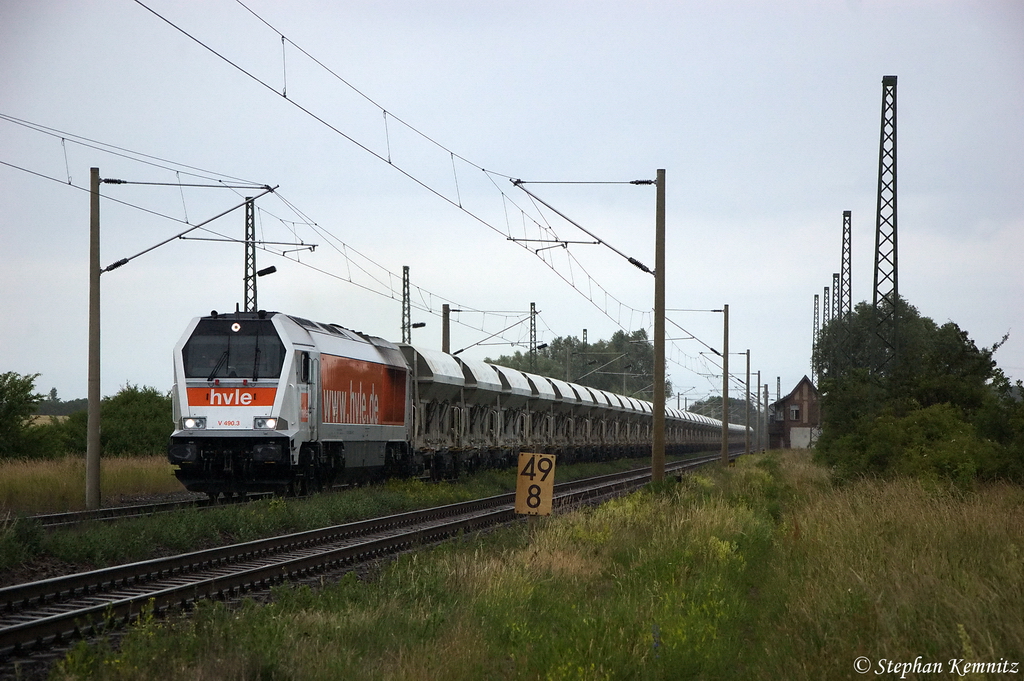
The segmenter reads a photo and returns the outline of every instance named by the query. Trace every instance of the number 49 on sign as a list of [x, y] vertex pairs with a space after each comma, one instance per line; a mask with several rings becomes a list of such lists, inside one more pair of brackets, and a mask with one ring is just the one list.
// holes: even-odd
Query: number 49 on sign
[[520, 453], [519, 457], [516, 493], [515, 512], [519, 514], [540, 515], [550, 515], [551, 511], [555, 468], [555, 455], [532, 453]]

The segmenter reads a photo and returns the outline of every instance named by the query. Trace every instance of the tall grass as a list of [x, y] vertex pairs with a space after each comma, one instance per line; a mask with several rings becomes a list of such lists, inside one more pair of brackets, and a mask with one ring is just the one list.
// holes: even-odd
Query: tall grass
[[833, 490], [826, 472], [809, 464], [806, 454], [788, 453], [780, 456], [748, 457], [734, 468], [705, 470], [664, 491], [638, 493], [605, 505], [523, 525], [402, 557], [364, 584], [351, 575], [322, 590], [282, 587], [268, 606], [249, 604], [237, 610], [208, 603], [189, 619], [147, 619], [114, 649], [81, 645], [62, 664], [55, 678], [146, 679], [601, 679], [781, 679], [863, 678], [853, 670], [857, 657], [868, 657], [872, 678], [880, 661], [940, 663], [1012, 660], [1024, 662], [1024, 523], [1024, 490], [1007, 485], [984, 486], [969, 494], [904, 480], [884, 482], [864, 480]]
[[[16, 579], [8, 573], [35, 559], [55, 559], [83, 569], [146, 559], [153, 556], [192, 551], [234, 541], [244, 541], [291, 532], [318, 528], [361, 519], [500, 494], [514, 489], [514, 470], [486, 470], [455, 482], [430, 484], [415, 480], [392, 480], [382, 485], [366, 486], [336, 494], [317, 495], [307, 498], [275, 499], [202, 511], [194, 510], [111, 523], [89, 523], [69, 529], [42, 532], [37, 523], [0, 510], [0, 583]], [[564, 466], [559, 469], [560, 480], [570, 480], [637, 467], [637, 461], [625, 459], [620, 461]], [[104, 484], [123, 490], [146, 489], [147, 467], [125, 466], [104, 474]], [[36, 467], [28, 466], [27, 471], [44, 471], [39, 487], [54, 486], [69, 475], [65, 466]], [[166, 462], [153, 459], [151, 468], [159, 474]], [[22, 487], [35, 484], [25, 473], [18, 482]], [[81, 465], [70, 473], [79, 478], [85, 475]], [[118, 459], [109, 459], [104, 465], [116, 464]]]
[[865, 480], [839, 490], [813, 493], [787, 518], [779, 544], [779, 563], [787, 572], [775, 578], [786, 587], [786, 617], [779, 621], [768, 655], [780, 668], [786, 659], [799, 658], [817, 673], [798, 674], [796, 678], [818, 678], [849, 673], [851, 657], [861, 653], [874, 660], [914, 661], [919, 654], [925, 660], [947, 662], [953, 658], [997, 662], [1004, 658], [1024, 662], [1024, 492], [1020, 487], [1002, 483], [981, 486], [966, 495], [954, 489], [939, 489], [908, 478], [889, 482]]
[[[80, 510], [85, 509], [85, 458], [80, 456], [68, 456], [63, 458], [46, 460], [0, 460], [0, 512], [31, 514]], [[173, 469], [164, 456], [141, 457], [106, 457], [101, 460], [101, 496], [106, 504], [125, 496], [164, 494], [183, 490], [173, 473]]]

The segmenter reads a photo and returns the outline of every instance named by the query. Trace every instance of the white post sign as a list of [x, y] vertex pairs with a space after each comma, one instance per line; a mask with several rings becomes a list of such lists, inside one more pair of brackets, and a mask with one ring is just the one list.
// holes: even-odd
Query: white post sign
[[547, 515], [551, 514], [556, 456], [548, 454], [528, 453], [520, 453], [519, 457], [516, 493], [515, 510], [516, 514]]

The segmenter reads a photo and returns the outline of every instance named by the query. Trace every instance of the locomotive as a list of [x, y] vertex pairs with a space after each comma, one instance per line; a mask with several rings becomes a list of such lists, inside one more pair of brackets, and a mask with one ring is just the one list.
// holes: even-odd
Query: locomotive
[[[642, 400], [407, 344], [397, 344], [335, 325], [270, 311], [217, 314], [192, 319], [174, 350], [173, 416], [175, 424], [167, 452], [176, 476], [189, 491], [204, 492], [212, 499], [255, 492], [305, 494], [336, 482], [358, 482], [394, 476], [429, 476], [437, 480], [480, 467], [512, 465], [521, 450], [554, 453], [567, 462], [649, 455], [653, 404]], [[721, 438], [721, 421], [667, 407], [666, 412], [666, 452], [671, 455], [714, 448]], [[742, 442], [746, 429], [733, 425], [729, 430], [732, 442]]]

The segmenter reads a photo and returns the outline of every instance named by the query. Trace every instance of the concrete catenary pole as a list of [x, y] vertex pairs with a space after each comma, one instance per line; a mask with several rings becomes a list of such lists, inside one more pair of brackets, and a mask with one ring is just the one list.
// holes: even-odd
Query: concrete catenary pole
[[450, 305], [446, 303], [442, 307], [442, 352], [446, 353], [450, 353]]
[[757, 413], [757, 438], [756, 447], [757, 451], [763, 451], [763, 419], [764, 415], [761, 409], [760, 388], [761, 373], [759, 369], [757, 372], [757, 383], [755, 387], [755, 396], [757, 399], [758, 404]]
[[90, 173], [90, 253], [88, 359], [88, 405], [86, 471], [86, 509], [97, 509], [101, 506], [100, 489], [100, 458], [101, 454], [100, 427], [101, 408], [100, 369], [100, 239], [99, 189], [100, 181], [98, 168], [92, 167]]
[[770, 449], [771, 444], [769, 432], [769, 414], [768, 409], [770, 396], [769, 391], [769, 384], [764, 384], [764, 398], [765, 420], [765, 445], [764, 449], [766, 450]]
[[723, 305], [724, 325], [723, 348], [723, 379], [722, 402], [722, 426], [721, 459], [723, 464], [728, 464], [729, 459], [728, 446], [729, 396], [729, 305]]
[[751, 443], [749, 423], [750, 419], [750, 351], [748, 347], [746, 351], [746, 372], [745, 395], [745, 417], [744, 421], [745, 431], [745, 454], [749, 455], [751, 451]]
[[652, 464], [652, 482], [660, 482], [664, 480], [665, 470], [665, 299], [666, 272], [665, 243], [666, 181], [664, 169], [657, 169], [655, 282], [654, 339], [654, 374]]

